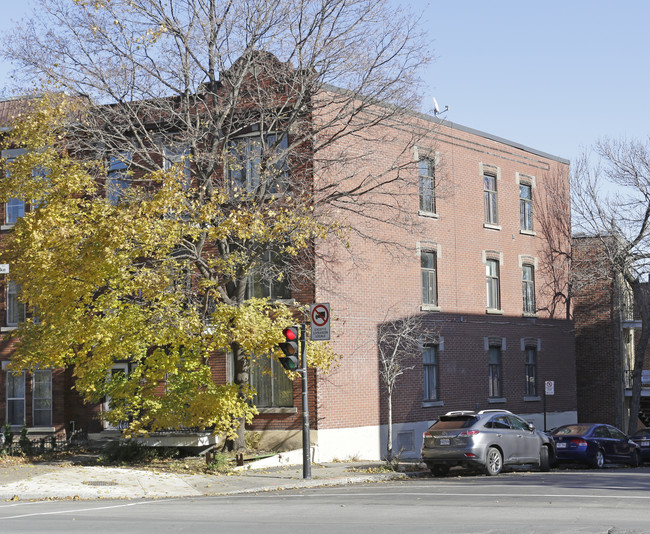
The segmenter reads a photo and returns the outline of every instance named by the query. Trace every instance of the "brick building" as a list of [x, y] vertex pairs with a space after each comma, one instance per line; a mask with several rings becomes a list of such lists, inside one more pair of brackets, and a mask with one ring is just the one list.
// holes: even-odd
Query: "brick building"
[[[386, 428], [385, 396], [381, 386], [376, 339], [380, 324], [414, 314], [421, 315], [425, 329], [421, 334], [419, 353], [412, 356], [412, 368], [399, 379], [393, 403], [395, 440], [393, 449], [408, 457], [418, 456], [422, 432], [439, 414], [458, 409], [508, 409], [543, 427], [577, 421], [576, 375], [572, 321], [545, 313], [544, 270], [540, 264], [544, 242], [536, 230], [537, 199], [544, 195], [547, 177], [558, 174], [568, 179], [567, 161], [498, 137], [426, 115], [411, 113], [378, 126], [368, 125], [367, 134], [333, 143], [313, 163], [315, 184], [335, 183], [339, 172], [361, 175], [373, 173], [373, 166], [392, 168], [400, 176], [390, 196], [395, 203], [336, 215], [351, 228], [346, 245], [328, 240], [316, 243], [315, 287], [305, 292], [302, 301], [330, 302], [333, 320], [333, 344], [342, 357], [340, 366], [327, 376], [310, 373], [310, 418], [316, 458], [323, 461], [339, 458], [380, 458], [385, 450]], [[92, 432], [102, 428], [97, 418], [102, 406], [83, 406], [73, 391], [71, 373], [60, 370], [44, 370], [36, 376], [1, 374], [0, 379], [0, 417], [15, 424], [21, 419], [36, 432], [71, 431], [71, 422]], [[249, 429], [261, 432], [267, 442], [287, 449], [300, 444], [300, 381], [291, 384], [278, 370], [277, 362], [268, 361], [270, 373], [253, 375], [261, 412]], [[2, 287], [7, 299], [0, 315], [4, 330], [14, 329], [25, 313], [16, 297], [16, 289], [6, 279]], [[7, 232], [26, 208], [10, 201], [3, 212], [2, 231]], [[216, 360], [213, 376], [219, 381], [227, 380], [232, 370], [227, 359]], [[335, 164], [341, 151], [363, 155], [342, 170]], [[0, 345], [4, 371], [11, 354], [11, 340]], [[554, 381], [554, 394], [544, 397], [544, 381]], [[384, 221], [384, 209], [398, 214], [392, 221]], [[128, 368], [128, 362], [116, 362], [116, 367]]]
[[[624, 430], [628, 428], [632, 390], [632, 372], [634, 368], [635, 341], [640, 332], [641, 326], [640, 314], [635, 308], [631, 289], [620, 275], [609, 272], [603, 266], [605, 239], [597, 236], [575, 236], [573, 240], [574, 274], [577, 283], [573, 298], [576, 348], [576, 362], [579, 420], [586, 422], [604, 422]], [[646, 354], [642, 377], [640, 420], [642, 426], [650, 425], [650, 362]], [[593, 265], [602, 266], [594, 272]]]
[[[377, 457], [385, 451], [386, 411], [378, 374], [377, 348], [373, 344], [379, 324], [410, 314], [421, 313], [428, 330], [423, 333], [418, 363], [399, 379], [394, 397], [395, 449], [405, 456], [418, 456], [422, 431], [440, 414], [450, 410], [500, 408], [519, 413], [542, 429], [544, 422], [544, 381], [554, 381], [554, 395], [546, 397], [547, 428], [576, 421], [576, 378], [572, 321], [551, 317], [541, 311], [545, 306], [543, 267], [540, 263], [545, 240], [536, 232], [536, 197], [544, 195], [548, 177], [554, 174], [568, 179], [568, 162], [503, 139], [433, 117], [412, 114], [406, 124], [393, 125], [392, 136], [383, 131], [376, 137], [394, 140], [385, 144], [376, 157], [402, 159], [413, 179], [404, 204], [412, 225], [373, 228], [377, 242], [390, 231], [390, 241], [400, 245], [400, 251], [379, 248], [372, 239], [352, 238], [350, 246], [364, 257], [364, 261], [339, 265], [338, 272], [331, 274], [321, 265], [323, 285], [317, 288], [317, 301], [328, 302], [342, 334], [335, 343], [344, 356], [341, 368], [319, 384], [318, 443], [325, 458], [350, 456]], [[413, 131], [419, 132], [416, 143], [401, 151]], [[351, 215], [348, 221], [352, 227], [364, 221]]]

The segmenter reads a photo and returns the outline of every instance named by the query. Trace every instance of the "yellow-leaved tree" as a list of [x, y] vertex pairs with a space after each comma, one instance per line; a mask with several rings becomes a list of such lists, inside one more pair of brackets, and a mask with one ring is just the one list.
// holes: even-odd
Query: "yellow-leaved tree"
[[[198, 404], [187, 403], [187, 416], [201, 412], [212, 423], [226, 411], [249, 415], [247, 396], [252, 355], [268, 351], [291, 316], [285, 302], [301, 294], [304, 303], [314, 297], [314, 280], [332, 264], [330, 255], [314, 244], [323, 236], [336, 239], [349, 230], [382, 243], [381, 232], [369, 232], [366, 224], [347, 225], [346, 214], [366, 216], [367, 224], [412, 225], [410, 192], [418, 187], [411, 154], [414, 141], [428, 132], [392, 129], [419, 98], [420, 72], [430, 59], [429, 42], [417, 18], [402, 6], [382, 0], [278, 0], [273, 2], [217, 0], [40, 0], [37, 12], [5, 38], [3, 52], [18, 67], [13, 77], [25, 92], [36, 80], [77, 97], [82, 109], [53, 118], [42, 116], [43, 125], [17, 125], [12, 142], [17, 146], [37, 145], [38, 129], [55, 123], [54, 135], [31, 154], [24, 173], [26, 183], [30, 164], [49, 170], [41, 185], [50, 192], [41, 205], [49, 211], [60, 194], [69, 200], [46, 221], [35, 211], [16, 232], [13, 250], [30, 263], [22, 233], [44, 241], [40, 263], [66, 257], [51, 278], [38, 274], [59, 298], [58, 307], [69, 301], [79, 319], [46, 319], [46, 307], [40, 308], [42, 337], [53, 320], [66, 333], [63, 358], [73, 358], [80, 388], [102, 384], [109, 359], [118, 345], [137, 362], [139, 374], [112, 395], [141, 405], [140, 396], [147, 395], [146, 414], [173, 412], [164, 402], [191, 393]], [[234, 387], [217, 390], [201, 374], [205, 359], [223, 349], [232, 354]], [[165, 398], [150, 393], [161, 374], [148, 369], [146, 361], [166, 362], [171, 371], [187, 365], [193, 373], [178, 373], [177, 386], [167, 384]], [[18, 173], [4, 192], [9, 196], [35, 186], [17, 183]], [[73, 158], [56, 178], [64, 148]], [[402, 150], [386, 153], [385, 146], [399, 136]], [[36, 284], [23, 289], [28, 301], [39, 291]], [[34, 190], [24, 191], [21, 198], [40, 199]], [[242, 424], [234, 446], [244, 446]], [[326, 353], [312, 356], [327, 368]], [[229, 402], [204, 402], [209, 395]], [[68, 175], [75, 172], [79, 178], [65, 184]]]
[[[226, 191], [215, 192], [210, 201], [199, 200], [187, 182], [183, 161], [164, 170], [141, 173], [132, 187], [121, 189], [117, 202], [98, 179], [104, 164], [69, 154], [66, 128], [72, 119], [83, 121], [87, 109], [83, 100], [49, 94], [31, 101], [25, 112], [17, 118], [4, 141], [5, 147], [26, 149], [21, 155], [5, 163], [8, 169], [7, 178], [0, 181], [0, 202], [15, 198], [30, 203], [33, 208], [19, 220], [3, 245], [0, 261], [11, 265], [11, 280], [21, 287], [21, 298], [34, 312], [13, 334], [19, 342], [11, 363], [14, 369], [72, 367], [78, 392], [91, 403], [108, 396], [112, 402], [105, 416], [112, 424], [128, 422], [127, 434], [179, 427], [202, 428], [234, 437], [243, 421], [250, 421], [256, 412], [249, 383], [215, 384], [211, 372], [215, 360], [236, 352], [250, 366], [257, 356], [275, 352], [283, 328], [300, 320], [300, 309], [290, 302], [252, 296], [235, 303], [221, 297], [222, 286], [236, 277], [252, 275], [260, 260], [243, 248], [249, 241], [299, 263], [301, 251], [325, 230], [309, 213], [286, 197], [270, 197], [263, 203], [230, 203]], [[226, 239], [243, 244], [241, 253], [221, 254], [218, 247], [204, 247], [198, 258], [183, 253], [182, 243]], [[336, 358], [327, 344], [317, 344], [309, 349], [309, 363], [325, 371]], [[132, 373], [111, 375], [110, 371], [116, 361], [130, 361]]]

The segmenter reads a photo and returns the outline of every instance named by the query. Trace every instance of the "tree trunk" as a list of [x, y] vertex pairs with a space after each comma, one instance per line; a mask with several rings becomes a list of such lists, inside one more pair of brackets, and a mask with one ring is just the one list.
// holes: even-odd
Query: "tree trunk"
[[[234, 367], [234, 378], [235, 382], [239, 387], [240, 393], [247, 386], [249, 385], [250, 377], [250, 362], [241, 349], [238, 344], [233, 343], [232, 347]], [[241, 418], [236, 438], [233, 441], [233, 450], [237, 451], [246, 449], [245, 432], [245, 420]]]
[[387, 446], [386, 460], [390, 462], [393, 458], [392, 437], [392, 392], [393, 391], [389, 390], [387, 397], [388, 423]]

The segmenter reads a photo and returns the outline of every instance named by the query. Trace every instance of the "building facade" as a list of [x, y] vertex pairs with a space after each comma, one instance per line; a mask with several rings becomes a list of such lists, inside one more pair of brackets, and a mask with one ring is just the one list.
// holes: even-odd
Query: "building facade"
[[[541, 429], [577, 421], [576, 368], [572, 321], [543, 312], [548, 297], [540, 288], [548, 286], [542, 261], [545, 243], [536, 223], [550, 176], [568, 177], [568, 162], [522, 145], [434, 117], [410, 113], [368, 128], [367, 135], [344, 138], [313, 158], [315, 185], [335, 183], [340, 172], [359, 177], [374, 173], [376, 167], [389, 169], [397, 177], [375, 202], [336, 215], [348, 230], [346, 242], [325, 240], [316, 243], [315, 286], [293, 297], [302, 302], [329, 302], [332, 315], [332, 342], [341, 359], [339, 366], [326, 376], [310, 371], [310, 420], [315, 459], [382, 458], [386, 449], [387, 400], [379, 374], [378, 331], [382, 324], [417, 315], [424, 326], [418, 333], [418, 351], [410, 355], [408, 368], [398, 380], [393, 402], [394, 450], [404, 457], [419, 457], [422, 432], [443, 412], [465, 409], [507, 409], [522, 415]], [[99, 420], [103, 405], [85, 406], [74, 392], [71, 371], [53, 370], [14, 374], [6, 371], [15, 340], [7, 339], [0, 346], [0, 416], [13, 427], [28, 426], [34, 433], [67, 432], [79, 427], [94, 433], [107, 429]], [[288, 381], [275, 361], [269, 358], [265, 372], [252, 372], [260, 413], [249, 427], [268, 445], [286, 449], [300, 447], [300, 383]], [[18, 289], [3, 275], [5, 301], [0, 317], [7, 334], [29, 313], [18, 299]], [[29, 206], [9, 200], [2, 215], [2, 232], [7, 233]], [[226, 382], [233, 371], [227, 358], [214, 359], [214, 380]], [[363, 156], [347, 160], [345, 170], [333, 163], [342, 152]], [[8, 115], [13, 102], [5, 102], [2, 112]]]

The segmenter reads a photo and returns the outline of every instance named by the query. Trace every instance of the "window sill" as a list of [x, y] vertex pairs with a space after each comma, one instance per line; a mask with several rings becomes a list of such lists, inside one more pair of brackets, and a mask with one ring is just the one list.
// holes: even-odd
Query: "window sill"
[[491, 404], [502, 404], [507, 402], [507, 399], [503, 397], [492, 397], [488, 398], [488, 403]]
[[435, 407], [439, 407], [444, 406], [444, 401], [440, 400], [438, 401], [423, 401], [422, 403], [422, 407], [424, 408]]
[[528, 230], [520, 229], [520, 234], [523, 235], [536, 236], [536, 232], [531, 230]]
[[419, 210], [418, 212], [418, 216], [422, 217], [435, 219], [439, 219], [439, 215], [436, 213], [427, 211]]
[[0, 332], [4, 333], [5, 332], [10, 332], [15, 330], [19, 327], [15, 326], [3, 326], [5, 327], [0, 327]]
[[524, 396], [524, 402], [531, 402], [540, 401], [542, 397], [538, 396]]
[[259, 415], [260, 414], [293, 414], [298, 412], [298, 409], [295, 407], [270, 407], [268, 408], [258, 408]]
[[0, 226], [0, 230], [7, 230], [14, 229], [12, 228], [16, 225], [14, 224], [4, 224]]
[[493, 315], [504, 315], [504, 311], [500, 309], [490, 308], [486, 308], [486, 314]]
[[529, 318], [537, 318], [537, 313], [530, 313], [524, 312], [523, 314], [522, 312], [522, 317]]
[[499, 230], [499, 232], [502, 228], [500, 225], [488, 223], [484, 223], [483, 226], [484, 228], [494, 230]]
[[421, 311], [432, 311], [439, 312], [441, 311], [441, 307], [436, 305], [428, 304], [423, 304], [419, 307]]

